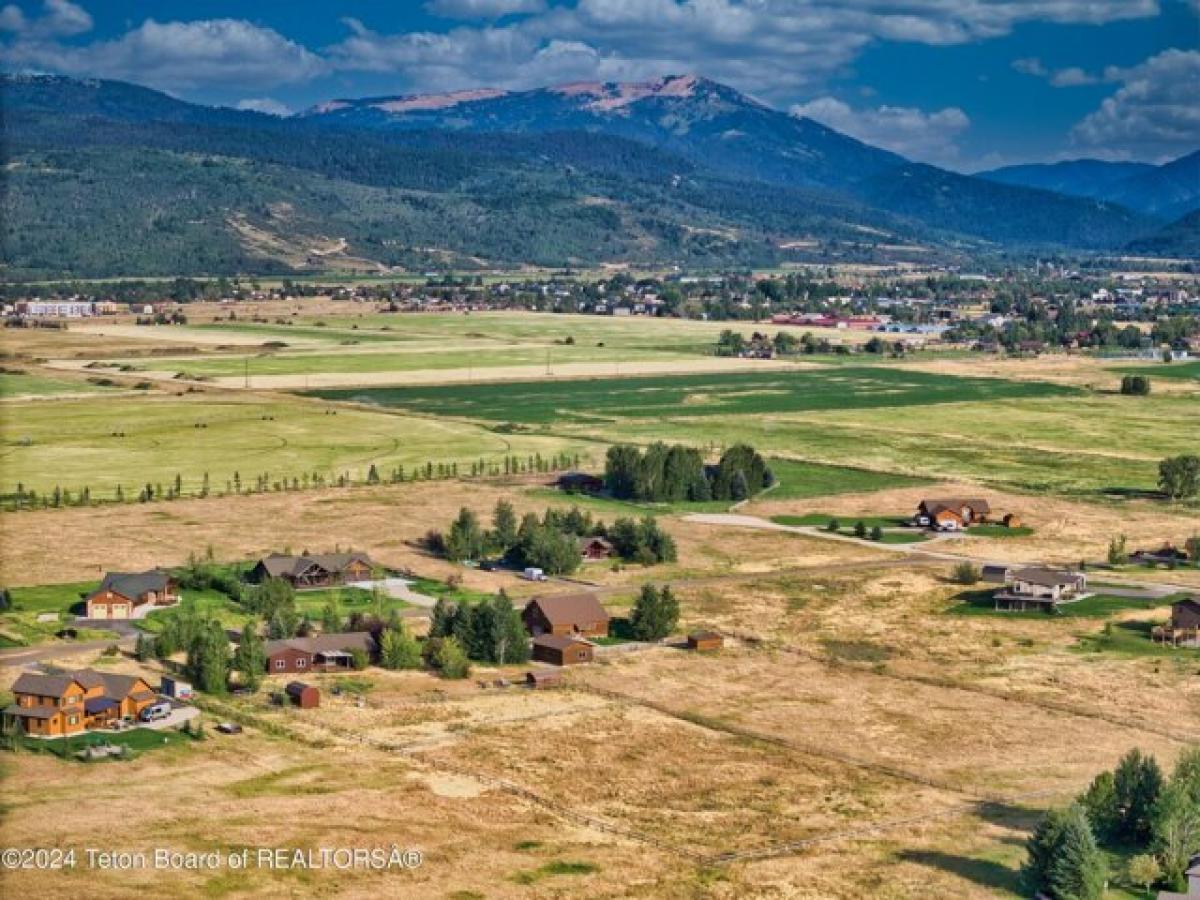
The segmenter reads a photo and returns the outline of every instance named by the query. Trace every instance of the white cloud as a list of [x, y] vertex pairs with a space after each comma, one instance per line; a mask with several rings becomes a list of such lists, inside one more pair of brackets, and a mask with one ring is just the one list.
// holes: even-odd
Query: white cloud
[[810, 118], [872, 145], [885, 148], [911, 159], [954, 167], [959, 163], [960, 151], [956, 139], [970, 127], [970, 119], [961, 109], [954, 106], [931, 112], [909, 107], [881, 106], [871, 109], [856, 110], [838, 99], [826, 96], [791, 108], [792, 115]]
[[1171, 49], [1158, 54], [1131, 68], [1108, 67], [1104, 79], [1121, 83], [1121, 87], [1096, 110], [1078, 123], [1071, 131], [1071, 141], [1091, 154], [1114, 159], [1138, 159], [1167, 160], [1193, 151], [1200, 147], [1200, 106], [1196, 99], [1200, 94], [1200, 51]]
[[39, 40], [20, 40], [5, 49], [4, 57], [11, 63], [38, 67], [64, 73], [129, 80], [166, 90], [180, 90], [204, 86], [259, 87], [306, 81], [328, 70], [322, 58], [270, 29], [241, 20], [225, 19], [159, 23], [151, 19], [118, 38], [79, 46]]
[[1100, 77], [1089, 73], [1079, 67], [1070, 67], [1053, 70], [1048, 69], [1039, 58], [1022, 58], [1012, 61], [1012, 68], [1019, 73], [1043, 79], [1055, 87], [1072, 87], [1096, 84], [1102, 81]]
[[[696, 71], [780, 103], [845, 68], [869, 43], [878, 40], [899, 40], [938, 44], [964, 43], [1005, 34], [1021, 22], [1097, 23], [1158, 14], [1158, 0], [907, 0], [900, 8], [894, 0], [577, 0], [501, 25], [462, 26], [446, 32], [377, 33], [351, 22], [351, 34], [325, 51], [337, 69], [395, 72], [408, 90], [439, 90], [480, 86], [529, 87], [559, 73], [570, 79], [637, 78]], [[491, 5], [487, 0], [433, 0], [457, 6]]]
[[30, 18], [15, 4], [6, 5], [0, 12], [0, 31], [12, 32], [28, 39], [39, 39], [79, 35], [90, 31], [93, 26], [93, 19], [85, 9], [69, 0], [44, 0], [41, 14]]
[[1100, 79], [1079, 67], [1068, 67], [1054, 72], [1050, 78], [1050, 84], [1056, 87], [1069, 87], [1090, 85], [1098, 83]]
[[494, 19], [513, 14], [526, 14], [542, 12], [546, 7], [545, 0], [430, 0], [425, 6], [431, 13], [448, 18], [461, 19]]
[[259, 112], [275, 116], [284, 117], [291, 115], [293, 111], [285, 104], [268, 96], [258, 98], [246, 98], [239, 101], [235, 104], [235, 108], [239, 110]]

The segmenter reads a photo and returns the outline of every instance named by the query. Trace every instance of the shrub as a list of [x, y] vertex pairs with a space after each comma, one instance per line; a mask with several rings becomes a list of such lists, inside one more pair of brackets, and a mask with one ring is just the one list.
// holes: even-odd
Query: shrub
[[956, 583], [964, 585], [974, 585], [980, 580], [981, 574], [978, 568], [972, 562], [964, 561], [955, 565], [951, 575], [952, 580]]

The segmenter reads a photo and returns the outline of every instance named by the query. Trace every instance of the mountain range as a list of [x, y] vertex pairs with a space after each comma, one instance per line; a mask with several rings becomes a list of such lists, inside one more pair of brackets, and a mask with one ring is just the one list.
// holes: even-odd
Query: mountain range
[[1168, 219], [1176, 219], [1200, 208], [1200, 150], [1158, 166], [1143, 163], [1113, 162], [1086, 159], [1047, 164], [1019, 165], [978, 173], [978, 177], [1011, 185], [1038, 188], [1072, 196], [1098, 199], [1122, 205], [1145, 214]]
[[[480, 90], [438, 95], [337, 99], [288, 118], [190, 103], [129, 83], [38, 75], [0, 76], [7, 180], [1, 254], [11, 278], [411, 269], [528, 263], [554, 266], [622, 262], [708, 267], [834, 258], [889, 261], [904, 253], [947, 259], [1005, 250], [1055, 248], [1115, 250], [1134, 242], [1151, 253], [1161, 231], [1167, 247], [1187, 247], [1196, 223], [1176, 216], [1185, 198], [1136, 209], [1113, 198], [1080, 194], [1075, 184], [1018, 184], [1009, 172], [970, 177], [914, 162], [850, 138], [814, 121], [779, 112], [722, 84], [690, 75], [643, 83], [579, 83], [519, 92]], [[1137, 167], [1109, 180], [1111, 189], [1159, 171]]]

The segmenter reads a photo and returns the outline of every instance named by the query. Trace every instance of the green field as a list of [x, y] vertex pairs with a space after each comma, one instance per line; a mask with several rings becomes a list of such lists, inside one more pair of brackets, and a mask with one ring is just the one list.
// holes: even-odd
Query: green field
[[311, 391], [309, 395], [335, 400], [350, 400], [434, 415], [490, 421], [534, 424], [577, 423], [676, 416], [704, 418], [836, 410], [866, 410], [1012, 398], [1067, 397], [1079, 393], [1071, 388], [1046, 383], [946, 376], [874, 366], [850, 366], [768, 373], [700, 374], [567, 381]]
[[47, 397], [61, 394], [80, 393], [92, 393], [104, 391], [105, 387], [83, 381], [21, 373], [6, 372], [0, 374], [0, 398], [19, 397]]
[[319, 473], [329, 480], [344, 472], [360, 483], [373, 463], [385, 478], [393, 467], [457, 461], [462, 466], [481, 458], [495, 461], [506, 455], [552, 454], [562, 451], [596, 453], [589, 441], [514, 434], [496, 434], [476, 425], [343, 408], [333, 414], [321, 405], [286, 396], [271, 400], [192, 394], [180, 396], [119, 396], [102, 403], [78, 399], [10, 404], [0, 422], [0, 493], [10, 493], [19, 485], [46, 495], [56, 484], [76, 494], [87, 485], [93, 499], [111, 499], [119, 484], [130, 501], [147, 482], [169, 487], [179, 473], [185, 495], [201, 491], [204, 473], [209, 472], [211, 493], [224, 493], [237, 473], [247, 488], [264, 472], [274, 481]]
[[1187, 361], [1157, 364], [1135, 365], [1118, 367], [1117, 371], [1128, 374], [1136, 374], [1149, 376], [1153, 382], [1155, 378], [1200, 380], [1200, 360]]

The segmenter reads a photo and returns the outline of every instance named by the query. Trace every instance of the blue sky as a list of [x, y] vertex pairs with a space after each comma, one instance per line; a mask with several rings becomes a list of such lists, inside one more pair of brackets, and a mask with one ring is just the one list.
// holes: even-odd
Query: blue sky
[[186, 99], [286, 113], [332, 97], [431, 92], [486, 86], [519, 89], [572, 80], [639, 80], [692, 71], [725, 82], [784, 110], [810, 116], [852, 135], [918, 159], [966, 171], [1007, 163], [1085, 157], [1162, 161], [1200, 148], [1200, 0], [414, 0], [410, 2], [286, 0], [17, 0], [0, 4], [0, 58], [6, 67], [135, 81]]

